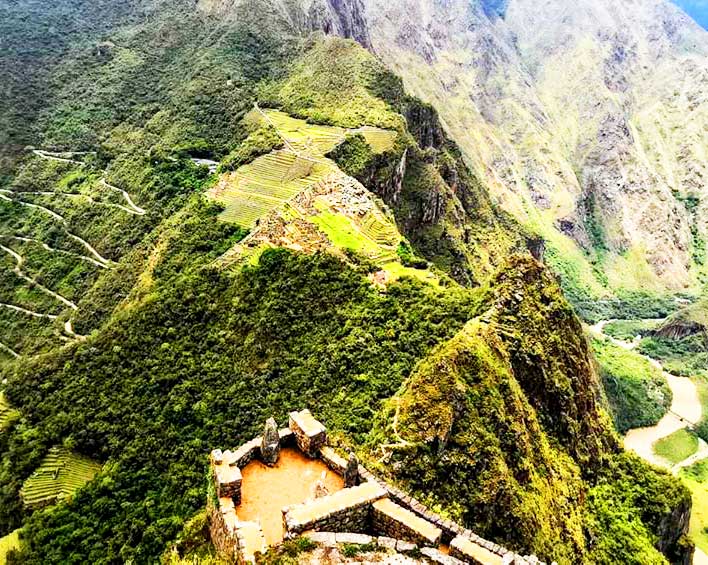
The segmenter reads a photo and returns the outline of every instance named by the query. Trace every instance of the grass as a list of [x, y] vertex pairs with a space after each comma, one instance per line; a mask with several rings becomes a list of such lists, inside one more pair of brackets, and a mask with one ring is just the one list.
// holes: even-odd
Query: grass
[[671, 403], [672, 395], [661, 371], [636, 352], [626, 350], [613, 344], [609, 340], [592, 339], [592, 347], [600, 367], [600, 373], [608, 399], [612, 416], [617, 430], [621, 433], [633, 428], [647, 426], [656, 424], [667, 411]]
[[681, 429], [668, 436], [657, 441], [653, 447], [655, 453], [664, 459], [675, 465], [694, 454], [698, 448], [698, 439], [696, 435], [685, 429]]
[[357, 227], [351, 219], [344, 215], [326, 210], [311, 218], [312, 220], [327, 236], [334, 245], [340, 248], [353, 250], [370, 257], [376, 256], [381, 254], [381, 248], [373, 241], [364, 235]]
[[638, 335], [645, 335], [657, 326], [658, 321], [648, 320], [615, 320], [605, 325], [604, 329], [604, 333], [618, 339], [626, 341], [632, 341]]
[[92, 479], [101, 468], [99, 464], [85, 457], [73, 453], [61, 447], [52, 447], [40, 466], [23, 484], [20, 495], [25, 505], [29, 507], [40, 507], [52, 504], [70, 496], [77, 490]]
[[693, 503], [689, 531], [690, 536], [699, 548], [708, 554], [708, 460], [704, 460], [691, 466], [681, 471], [680, 476], [691, 491]]
[[397, 280], [405, 276], [408, 276], [427, 283], [431, 284], [436, 287], [440, 287], [440, 281], [438, 277], [433, 274], [429, 269], [417, 269], [405, 266], [398, 262], [391, 262], [383, 265], [383, 269], [389, 273], [392, 276], [393, 280]]
[[11, 551], [19, 548], [19, 529], [5, 536], [0, 538], [0, 563], [6, 563], [8, 554]]

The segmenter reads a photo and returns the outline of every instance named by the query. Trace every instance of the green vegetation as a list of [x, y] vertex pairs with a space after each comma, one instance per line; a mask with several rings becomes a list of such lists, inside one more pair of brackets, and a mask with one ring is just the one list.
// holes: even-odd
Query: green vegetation
[[12, 422], [14, 421], [18, 414], [6, 401], [4, 397], [4, 393], [0, 391], [0, 433], [9, 427]]
[[397, 254], [401, 260], [402, 264], [407, 267], [422, 269], [426, 269], [428, 266], [428, 262], [415, 256], [408, 242], [402, 241], [397, 248]]
[[653, 449], [656, 454], [674, 465], [686, 459], [695, 453], [698, 449], [698, 439], [696, 435], [685, 429], [681, 429], [664, 438], [660, 439], [654, 444]]
[[0, 538], [0, 563], [8, 563], [8, 558], [11, 552], [16, 552], [19, 548], [19, 536], [20, 530], [16, 530], [11, 533], [5, 536]]
[[708, 461], [704, 460], [691, 466], [682, 470], [680, 476], [692, 493], [693, 504], [692, 508], [690, 526], [690, 536], [695, 542], [697, 546], [705, 552], [708, 552], [708, 531], [705, 526], [708, 522]]
[[[415, 493], [428, 504], [475, 528], [480, 534], [497, 538], [510, 547], [534, 547], [538, 553], [562, 563], [667, 563], [667, 558], [656, 549], [658, 527], [675, 510], [690, 507], [690, 493], [678, 487], [670, 476], [647, 468], [640, 460], [619, 450], [598, 396], [591, 393], [594, 374], [578, 330], [579, 323], [548, 276], [529, 260], [516, 259], [499, 272], [480, 310], [483, 314], [419, 363], [401, 391], [389, 403], [377, 423], [367, 463]], [[673, 539], [668, 553], [680, 554], [685, 540]], [[589, 452], [602, 452], [601, 463]], [[385, 455], [386, 466], [374, 463]], [[560, 412], [567, 416], [561, 420], [551, 416]]]
[[[337, 127], [314, 125], [275, 110], [266, 110], [261, 120], [267, 124], [247, 138], [243, 146], [230, 156], [222, 168], [228, 169], [240, 164], [234, 174], [223, 180], [209, 192], [209, 196], [226, 207], [220, 218], [250, 229], [268, 212], [280, 207], [289, 199], [328, 176], [338, 172], [336, 165], [323, 156], [343, 140], [347, 130]], [[366, 129], [378, 138], [382, 137], [395, 138], [396, 132], [379, 131], [375, 128]], [[247, 158], [261, 153], [267, 153], [250, 162], [244, 162]], [[285, 149], [266, 151], [284, 143]], [[280, 144], [276, 144], [275, 137], [286, 140]], [[365, 137], [361, 135], [362, 141], [366, 143]], [[256, 118], [249, 116], [251, 122]]]
[[593, 350], [599, 365], [601, 376], [616, 429], [621, 433], [633, 428], [655, 425], [671, 406], [672, 394], [660, 370], [636, 352], [626, 350], [613, 344], [609, 340], [592, 339]]
[[665, 338], [655, 335], [642, 339], [639, 345], [638, 351], [661, 362], [667, 371], [680, 376], [699, 376], [708, 377], [706, 369], [708, 365], [708, 351], [703, 335], [690, 336], [682, 339]]
[[347, 174], [355, 177], [362, 174], [369, 165], [374, 155], [372, 150], [363, 135], [358, 134], [346, 136], [345, 140], [327, 155], [337, 163], [340, 168]]
[[667, 509], [688, 513], [692, 505], [691, 494], [685, 486], [676, 484], [675, 479], [667, 473], [648, 466], [633, 454], [623, 453], [615, 456], [597, 478], [595, 486], [588, 491], [588, 536], [593, 542], [592, 554], [589, 561], [602, 564], [625, 563], [633, 565], [662, 564], [679, 561], [685, 549], [690, 547], [690, 542], [682, 535], [663, 555], [655, 549], [655, 544], [662, 521], [668, 519]]
[[292, 540], [288, 540], [274, 548], [270, 548], [266, 555], [261, 557], [259, 561], [259, 565], [297, 565], [299, 561], [298, 557], [315, 549], [316, 545], [313, 541], [306, 537], [302, 536]]
[[75, 454], [62, 447], [52, 447], [40, 466], [25, 482], [20, 492], [20, 496], [27, 507], [40, 507], [53, 504], [71, 496], [80, 488], [90, 481], [100, 471], [101, 466], [87, 458]]
[[658, 321], [648, 320], [613, 320], [604, 326], [604, 333], [619, 340], [630, 342], [634, 340], [638, 335], [645, 336], [657, 327]]
[[[32, 76], [24, 83], [13, 78], [0, 117], [10, 139], [11, 163], [1, 182], [4, 191], [61, 192], [0, 198], [0, 234], [39, 241], [11, 240], [10, 247], [26, 254], [28, 271], [77, 299], [78, 310], [58, 308], [58, 320], [33, 319], [0, 309], [0, 333], [23, 358], [0, 365], [7, 400], [22, 416], [0, 436], [0, 534], [22, 528], [21, 563], [155, 563], [159, 558], [214, 562], [213, 547], [199, 542], [203, 524], [205, 456], [215, 446], [232, 446], [254, 435], [269, 415], [284, 423], [289, 410], [308, 405], [339, 439], [378, 460], [382, 444], [390, 442], [396, 403], [403, 404], [398, 433], [413, 444], [392, 455], [391, 477], [480, 533], [563, 563], [606, 563], [622, 529], [633, 527], [632, 552], [647, 557], [659, 545], [670, 555], [679, 545], [671, 517], [685, 514], [685, 493], [673, 480], [634, 461], [625, 465], [601, 402], [582, 328], [547, 271], [523, 254], [531, 236], [493, 205], [485, 188], [463, 162], [459, 149], [445, 138], [434, 110], [404, 94], [401, 81], [352, 41], [294, 36], [278, 4], [248, 0], [214, 13], [185, 0], [115, 7], [110, 4], [61, 1], [39, 14], [31, 2], [1, 8], [0, 35], [12, 44], [8, 62]], [[331, 151], [347, 134], [361, 134], [372, 151], [365, 166], [357, 153], [357, 179], [389, 205], [396, 219], [364, 215], [355, 227], [379, 247], [390, 245], [390, 257], [335, 256], [268, 249], [243, 268], [225, 269], [218, 260], [246, 234], [235, 224], [217, 221], [224, 208], [205, 200], [230, 188], [221, 182], [250, 170], [245, 197], [262, 213], [269, 194], [276, 206], [288, 196], [277, 191], [319, 172], [304, 159], [288, 163], [284, 184], [279, 163], [267, 162], [288, 151], [252, 113], [255, 101], [307, 152]], [[19, 492], [38, 502], [66, 476], [73, 462], [53, 476], [34, 475], [60, 446], [102, 465], [101, 473], [50, 509], [25, 509]], [[398, 263], [396, 248], [402, 239], [410, 243], [411, 259], [424, 258], [465, 286], [423, 284], [430, 274]], [[92, 151], [79, 164], [54, 162], [22, 151], [29, 144], [44, 149]], [[9, 276], [2, 281], [3, 296], [36, 304], [46, 299]], [[367, 277], [389, 261], [405, 276], [380, 290]], [[623, 515], [589, 503], [591, 490], [607, 485]], [[236, 171], [218, 179], [189, 158], [227, 156], [223, 169]], [[119, 208], [121, 195], [98, 183], [101, 178], [127, 192], [146, 213], [138, 216]], [[86, 340], [67, 340], [62, 324], [70, 318]], [[89, 244], [105, 259], [103, 267], [87, 264]], [[61, 219], [29, 203], [60, 213]], [[168, 551], [177, 539], [178, 555]]]
[[248, 229], [254, 226], [260, 218], [270, 211], [282, 206], [285, 202], [309, 186], [321, 181], [324, 177], [336, 171], [335, 165], [324, 162], [315, 162], [298, 156], [291, 151], [279, 150], [260, 157], [238, 169], [233, 176], [221, 181], [208, 195], [225, 208], [219, 219], [232, 222]]

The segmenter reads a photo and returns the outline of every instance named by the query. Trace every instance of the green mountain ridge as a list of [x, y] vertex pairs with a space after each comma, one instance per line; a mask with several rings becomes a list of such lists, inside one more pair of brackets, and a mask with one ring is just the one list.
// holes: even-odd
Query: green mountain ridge
[[[315, 2], [135, 1], [120, 7], [61, 1], [49, 6], [25, 0], [3, 7], [0, 34], [14, 48], [0, 60], [0, 72], [12, 78], [3, 102], [0, 243], [13, 251], [4, 258], [0, 302], [52, 318], [0, 307], [2, 406], [10, 414], [0, 431], [0, 537], [20, 529], [18, 550], [7, 556], [10, 563], [158, 563], [188, 521], [206, 505], [206, 456], [215, 445], [236, 445], [256, 434], [268, 416], [283, 422], [290, 410], [310, 407], [343, 445], [354, 449], [373, 469], [493, 541], [559, 563], [687, 563], [693, 550], [687, 535], [691, 495], [677, 480], [622, 451], [580, 321], [542, 258], [545, 233], [517, 220], [490, 195], [485, 169], [467, 167], [468, 150], [449, 139], [436, 108], [408, 95], [402, 81], [355, 41], [322, 35], [318, 29], [350, 36], [371, 47], [379, 39], [366, 31], [362, 3], [346, 1], [335, 17]], [[244, 227], [224, 220], [222, 207], [207, 197], [232, 175], [285, 142], [253, 117], [254, 104], [321, 128], [380, 128], [396, 133], [393, 145], [377, 153], [364, 136], [348, 135], [328, 156], [353, 183], [332, 188], [336, 205], [346, 187], [362, 183], [366, 204], [387, 220], [399, 273], [426, 272], [433, 276], [398, 276], [376, 285], [384, 260], [349, 247], [336, 224], [317, 223], [326, 211], [298, 217], [280, 202], [269, 218], [314, 237], [321, 246], [284, 249], [272, 233], [251, 261], [224, 261], [250, 235]], [[96, 477], [60, 504], [42, 511], [22, 506], [21, 487], [56, 446], [102, 465]], [[387, 454], [392, 465], [376, 465], [383, 447], [398, 438], [404, 446]], [[56, 28], [70, 15], [80, 15], [69, 41]], [[221, 161], [215, 173], [195, 159]], [[252, 238], [266, 227], [261, 219], [250, 231]], [[51, 295], [67, 296], [75, 309]], [[18, 268], [35, 284], [12, 274]]]

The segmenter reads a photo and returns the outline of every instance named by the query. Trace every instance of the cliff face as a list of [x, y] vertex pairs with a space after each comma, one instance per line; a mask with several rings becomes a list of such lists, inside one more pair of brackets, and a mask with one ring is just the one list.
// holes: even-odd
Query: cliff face
[[[568, 238], [605, 272], [610, 289], [645, 287], [679, 289], [691, 286], [702, 267], [706, 221], [704, 189], [708, 175], [708, 142], [704, 133], [708, 121], [707, 86], [708, 34], [676, 7], [664, 0], [643, 0], [630, 6], [618, 0], [568, 2], [553, 0], [542, 7], [529, 0], [471, 2], [460, 0], [437, 3], [421, 0], [361, 0], [364, 8], [342, 3], [325, 7], [333, 17], [367, 24], [367, 45], [402, 78], [408, 90], [438, 108], [444, 125], [500, 203], [523, 222], [533, 226], [559, 248], [568, 244]], [[697, 214], [685, 205], [687, 196], [698, 201]]]

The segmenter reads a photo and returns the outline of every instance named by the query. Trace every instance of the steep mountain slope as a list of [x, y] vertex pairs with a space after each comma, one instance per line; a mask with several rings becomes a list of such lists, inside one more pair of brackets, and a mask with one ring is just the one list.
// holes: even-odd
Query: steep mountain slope
[[372, 50], [403, 78], [407, 89], [439, 109], [443, 123], [502, 206], [526, 224], [540, 231], [549, 241], [553, 256], [575, 294], [599, 295], [628, 289], [677, 290], [693, 287], [705, 264], [706, 211], [703, 194], [707, 176], [708, 148], [705, 131], [708, 120], [707, 88], [708, 35], [679, 9], [663, 0], [644, 0], [630, 5], [619, 0], [544, 3], [542, 10], [532, 1], [474, 2], [455, 0], [447, 2], [366, 0], [329, 6], [341, 19], [346, 9], [365, 25], [351, 36], [368, 36]]
[[[356, 42], [308, 34], [314, 27], [374, 42], [365, 32], [360, 2], [301, 3], [256, 1], [144, 1], [112, 14], [104, 36], [76, 34], [75, 43], [56, 47], [61, 64], [45, 70], [43, 56], [29, 58], [31, 81], [17, 83], [14, 100], [49, 92], [41, 112], [8, 114], [17, 139], [0, 193], [0, 228], [8, 240], [0, 291], [10, 306], [42, 309], [51, 319], [5, 307], [0, 323], [11, 352], [0, 358], [3, 404], [13, 412], [0, 434], [0, 535], [21, 528], [19, 563], [155, 563], [205, 500], [204, 475], [207, 451], [215, 445], [235, 445], [254, 435], [268, 415], [282, 421], [290, 410], [308, 405], [338, 438], [366, 458], [374, 458], [400, 435], [405, 447], [388, 473], [444, 511], [496, 540], [560, 563], [686, 563], [693, 547], [686, 537], [691, 499], [677, 481], [620, 452], [580, 323], [541, 259], [543, 243], [495, 205], [484, 183], [465, 165], [460, 148], [447, 138], [434, 109], [405, 93], [402, 82]], [[23, 507], [20, 488], [52, 447], [61, 446], [103, 464], [97, 476], [70, 499], [47, 511]], [[274, 197], [270, 215], [247, 219], [251, 237], [215, 201], [221, 187], [274, 189], [301, 181], [311, 192]], [[23, 0], [0, 26], [20, 28], [37, 3]], [[338, 178], [316, 179], [312, 159], [325, 161]], [[17, 274], [17, 268], [55, 294], [71, 297], [73, 308]], [[296, 157], [278, 174], [286, 146]], [[382, 145], [365, 134], [390, 132]], [[43, 38], [21, 36], [34, 50]], [[321, 138], [340, 134], [333, 149]], [[78, 9], [71, 2], [57, 2], [62, 10]], [[23, 150], [26, 139], [40, 150]], [[400, 422], [390, 411], [400, 405]]]

